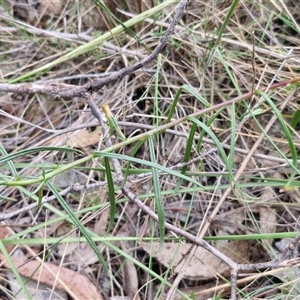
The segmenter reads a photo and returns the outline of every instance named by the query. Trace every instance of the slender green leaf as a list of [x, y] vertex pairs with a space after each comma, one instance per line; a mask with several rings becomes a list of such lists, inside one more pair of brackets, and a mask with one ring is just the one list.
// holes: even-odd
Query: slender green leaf
[[160, 77], [161, 62], [162, 58], [161, 54], [159, 54], [157, 58], [156, 66], [155, 79], [154, 89], [153, 106], [153, 115], [156, 116], [153, 120], [153, 126], [158, 127], [160, 124], [160, 118], [159, 118], [162, 114], [159, 109], [159, 104], [158, 100], [159, 96], [159, 84], [161, 80]]
[[[70, 169], [72, 169], [79, 165], [88, 161], [92, 159], [93, 156], [89, 155], [65, 165], [62, 165], [50, 172], [41, 177], [35, 177], [32, 179], [24, 179], [17, 181], [9, 180], [5, 178], [5, 180], [1, 181], [0, 180], [0, 184], [8, 186], [25, 186], [43, 182], [52, 178], [53, 177]], [[1, 179], [1, 174], [0, 177]]]
[[[213, 115], [209, 120], [208, 119], [206, 123], [205, 123], [207, 127], [209, 127], [225, 108], [226, 107], [220, 108], [217, 112], [216, 111]], [[199, 135], [199, 136], [197, 144], [197, 150], [198, 154], [200, 152], [200, 148], [202, 144], [203, 137], [205, 136], [206, 132], [203, 130], [202, 130]]]
[[[18, 282], [21, 288], [23, 293], [26, 295], [27, 299], [32, 299], [31, 295], [28, 290], [21, 277], [10, 256], [0, 238], [0, 250], [3, 254], [12, 271]], [[15, 294], [14, 296], [16, 296]]]
[[[231, 235], [209, 236], [204, 236], [203, 239], [206, 240], [255, 240], [274, 239], [293, 238], [297, 236], [299, 232], [282, 232], [278, 233], [263, 233], [239, 235]], [[46, 239], [42, 238], [34, 238], [18, 239], [10, 237], [0, 241], [6, 246], [11, 245], [44, 245]], [[47, 244], [52, 245], [62, 244], [69, 243], [73, 243], [86, 242], [86, 239], [83, 237], [63, 237], [65, 238], [57, 237], [48, 237], [47, 240]], [[120, 241], [120, 236], [105, 236], [107, 237], [99, 236], [92, 236], [93, 242], [106, 243], [110, 242], [114, 243]], [[135, 242], [144, 241], [146, 242], [159, 241], [159, 238], [151, 237], [146, 238], [134, 237], [122, 237], [122, 241]], [[180, 241], [185, 239], [179, 237], [166, 237], [164, 241]]]
[[128, 156], [115, 153], [106, 152], [100, 151], [95, 151], [93, 154], [94, 157], [107, 157], [130, 161], [134, 162], [151, 167], [152, 168], [156, 168], [161, 171], [171, 175], [178, 176], [176, 177], [182, 178], [199, 186], [203, 188], [203, 187], [200, 183], [188, 176], [185, 176], [176, 171], [172, 170], [169, 169], [158, 164], [155, 164], [151, 162], [136, 158]]
[[[9, 166], [13, 175], [17, 181], [20, 180], [20, 177], [13, 163], [9, 159], [8, 164]], [[0, 145], [0, 152], [3, 156], [4, 158], [9, 156], [9, 155], [6, 151], [1, 142]]]
[[292, 158], [292, 163], [291, 163], [287, 160], [285, 156], [276, 145], [269, 137], [265, 132], [258, 122], [257, 123], [264, 134], [269, 141], [282, 156], [292, 168], [292, 173], [287, 184], [289, 187], [295, 175], [296, 174], [300, 174], [298, 168], [297, 156], [297, 152], [293, 141], [293, 138], [289, 129], [285, 123], [285, 121], [281, 113], [273, 102], [268, 96], [267, 94], [261, 91], [257, 91], [257, 93], [261, 95], [268, 103], [271, 107], [279, 122], [283, 130], [285, 136], [288, 142]]
[[200, 101], [204, 106], [209, 107], [210, 105], [210, 103], [205, 99], [191, 87], [187, 85], [182, 85], [178, 90], [170, 107], [170, 109], [167, 120], [166, 119], [166, 124], [168, 124], [171, 120], [175, 112], [176, 107], [182, 91], [186, 91]]
[[[192, 151], [193, 146], [194, 138], [197, 128], [198, 127], [196, 123], [193, 123], [192, 127], [191, 127], [187, 143], [184, 155], [183, 162], [184, 163], [188, 162], [190, 159]], [[188, 166], [183, 166], [181, 169], [181, 174], [185, 176], [188, 168]], [[177, 192], [183, 180], [182, 178], [179, 178], [175, 190], [175, 192]]]
[[95, 243], [91, 237], [89, 232], [87, 230], [80, 222], [74, 213], [53, 185], [47, 181], [46, 184], [51, 192], [53, 193], [62, 207], [63, 209], [68, 215], [72, 221], [72, 222], [78, 229], [86, 239], [88, 243], [94, 251], [105, 270], [108, 275], [109, 273], [109, 269], [107, 264], [99, 250]]
[[93, 0], [94, 3], [104, 11], [118, 23], [124, 30], [128, 35], [134, 38], [134, 39], [140, 43], [142, 43], [142, 42], [138, 36], [128, 27], [114, 15], [102, 1], [97, 0]]
[[296, 110], [292, 117], [290, 124], [290, 126], [294, 129], [295, 129], [300, 120], [300, 110], [298, 110], [300, 109]]
[[[153, 167], [152, 170], [152, 178], [155, 195], [154, 197], [155, 201], [155, 209], [157, 213], [158, 217], [159, 230], [160, 234], [160, 250], [162, 247], [164, 242], [165, 236], [165, 226], [164, 224], [165, 222], [163, 204], [162, 198], [161, 191], [159, 176], [157, 169], [157, 168]], [[156, 158], [153, 139], [153, 136], [151, 136], [148, 138], [150, 157], [151, 161], [155, 166], [156, 164]]]
[[[134, 157], [138, 151], [145, 141], [145, 139], [141, 139], [143, 140], [138, 141], [136, 145], [134, 147], [130, 154], [130, 157]], [[130, 169], [130, 165], [131, 163], [129, 160], [126, 165], [126, 168], [124, 169], [122, 169], [124, 174], [124, 179], [123, 186], [126, 182], [126, 180], [130, 173], [131, 173], [129, 167]], [[145, 170], [147, 171], [143, 173], [149, 172], [152, 170], [150, 169], [149, 170]]]
[[229, 163], [225, 152], [220, 142], [213, 132], [203, 123], [197, 119], [193, 117], [187, 116], [186, 119], [191, 121], [195, 123], [203, 129], [210, 137], [214, 142], [226, 167], [228, 172], [231, 180], [233, 184], [234, 180], [232, 170]]
[[103, 106], [102, 104], [102, 109], [105, 115], [109, 125], [110, 131], [111, 136], [115, 130], [122, 141], [126, 140], [126, 138], [122, 131], [121, 130], [118, 124], [116, 119], [111, 112], [109, 106], [105, 104]]
[[115, 216], [116, 212], [116, 205], [115, 192], [114, 183], [108, 157], [104, 157], [104, 163], [106, 171], [107, 181], [108, 187], [108, 191], [110, 206], [110, 220], [107, 232], [110, 232], [113, 227], [114, 223]]
[[226, 27], [228, 24], [236, 6], [239, 4], [239, 0], [233, 0], [231, 3], [231, 5], [226, 15], [225, 19], [222, 23], [221, 29], [219, 30], [217, 39], [215, 43], [214, 42], [214, 47], [210, 53], [209, 58], [208, 58], [205, 66], [203, 72], [206, 73], [206, 71], [212, 60], [215, 54], [216, 49], [217, 49], [220, 42], [222, 36], [224, 32]]
[[[218, 55], [218, 56], [226, 71], [231, 81], [234, 86], [236, 91], [237, 91], [238, 95], [242, 95], [242, 93], [240, 89], [240, 87], [237, 80], [234, 77], [234, 76], [231, 71], [229, 67], [226, 58], [225, 60], [221, 52], [217, 46], [215, 49], [215, 50]], [[235, 116], [234, 114], [233, 116]]]
[[8, 154], [7, 156], [0, 158], [0, 164], [11, 160], [21, 156], [24, 156], [29, 154], [38, 152], [43, 151], [51, 151], [70, 152], [75, 152], [82, 153], [82, 151], [75, 149], [63, 147], [51, 147], [45, 146], [43, 147], [38, 147], [27, 149], [22, 150], [11, 154]]
[[230, 149], [228, 158], [228, 162], [230, 170], [233, 170], [234, 164], [235, 147], [236, 143], [236, 115], [235, 104], [234, 102], [231, 106], [231, 114], [230, 112], [231, 117], [230, 122], [231, 120], [231, 130], [230, 145]]

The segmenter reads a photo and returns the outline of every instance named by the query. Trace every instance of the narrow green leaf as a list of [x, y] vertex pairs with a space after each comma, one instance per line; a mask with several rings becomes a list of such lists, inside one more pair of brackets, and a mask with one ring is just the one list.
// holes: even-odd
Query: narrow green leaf
[[[197, 124], [195, 123], [193, 123], [191, 128], [190, 131], [186, 147], [183, 160], [183, 163], [185, 163], [189, 161], [191, 156], [194, 139], [195, 134], [197, 129]], [[182, 178], [179, 178], [175, 189], [175, 192], [177, 192], [183, 180]], [[183, 166], [181, 169], [181, 174], [185, 176], [188, 168], [188, 166]]]
[[8, 155], [2, 158], [0, 158], [0, 164], [11, 160], [21, 156], [24, 156], [33, 153], [43, 151], [51, 151], [70, 152], [75, 152], [82, 153], [82, 151], [75, 149], [63, 147], [51, 147], [46, 146], [44, 147], [38, 147], [27, 149], [22, 150]]
[[122, 160], [126, 160], [134, 162], [151, 167], [152, 168], [156, 168], [161, 171], [171, 175], [173, 175], [177, 177], [182, 178], [197, 185], [198, 186], [204, 189], [204, 187], [197, 181], [188, 176], [183, 175], [178, 172], [162, 166], [158, 164], [154, 164], [153, 162], [140, 159], [120, 154], [98, 151], [93, 152], [93, 157], [109, 157], [118, 159]]
[[[160, 185], [159, 176], [157, 169], [157, 168], [153, 167], [152, 170], [152, 178], [155, 195], [154, 197], [155, 201], [155, 209], [157, 213], [158, 217], [158, 221], [160, 236], [160, 250], [162, 247], [164, 242], [165, 236], [165, 226], [164, 224], [165, 222], [163, 204]], [[156, 165], [156, 160], [155, 149], [153, 140], [153, 136], [150, 136], [148, 139], [150, 158], [154, 165], [155, 163]]]
[[[0, 250], [3, 254], [11, 269], [19, 284], [22, 290], [28, 299], [32, 299], [31, 295], [28, 290], [21, 277], [10, 256], [0, 238]], [[14, 296], [16, 296], [15, 294]]]
[[114, 182], [112, 176], [111, 170], [108, 157], [104, 157], [104, 164], [106, 171], [107, 181], [108, 187], [108, 191], [110, 206], [110, 220], [109, 225], [107, 231], [107, 233], [110, 232], [113, 227], [114, 223], [115, 216], [116, 212], [116, 204], [115, 193]]
[[224, 67], [231, 81], [231, 82], [234, 86], [236, 91], [237, 91], [238, 95], [242, 95], [242, 93], [240, 89], [240, 87], [237, 81], [231, 71], [228, 65], [228, 60], [225, 58], [224, 57], [218, 47], [217, 48], [216, 46], [215, 51], [218, 55], [220, 60]]
[[234, 177], [229, 163], [225, 152], [220, 142], [213, 132], [203, 123], [197, 119], [193, 117], [187, 116], [186, 119], [191, 121], [195, 123], [203, 129], [209, 136], [214, 142], [215, 146], [216, 146], [225, 165], [229, 174], [232, 184], [234, 181]]
[[105, 115], [109, 125], [110, 131], [111, 136], [115, 130], [122, 141], [126, 140], [126, 138], [122, 131], [121, 130], [118, 124], [116, 119], [111, 112], [109, 106], [105, 104], [103, 106], [102, 104], [102, 109]]
[[296, 110], [292, 117], [290, 124], [290, 126], [294, 129], [295, 129], [300, 120], [300, 110]]
[[216, 50], [220, 42], [222, 35], [225, 30], [225, 29], [228, 24], [236, 6], [239, 4], [239, 0], [233, 0], [226, 15], [225, 19], [222, 23], [222, 25], [218, 33], [218, 36], [216, 42], [214, 43], [214, 47], [210, 53], [209, 58], [208, 58], [204, 68], [203, 73], [205, 73], [213, 58]]
[[171, 120], [175, 112], [176, 107], [182, 91], [186, 91], [187, 92], [193, 96], [203, 104], [204, 106], [209, 107], [210, 105], [210, 103], [205, 99], [191, 87], [187, 85], [182, 85], [177, 92], [171, 105], [167, 120], [166, 119], [166, 124], [168, 124]]
[[93, 2], [105, 12], [111, 17], [118, 23], [118, 25], [122, 26], [122, 27], [127, 34], [132, 37], [137, 41], [140, 43], [142, 43], [142, 42], [138, 36], [128, 27], [114, 15], [102, 1], [97, 0], [93, 0]]
[[[13, 163], [9, 159], [8, 164], [10, 168], [12, 173], [16, 180], [20, 180], [20, 177]], [[2, 144], [1, 142], [0, 144], [0, 153], [4, 156], [2, 157], [7, 158], [9, 156]]]
[[[145, 139], [141, 139], [143, 140], [138, 141], [136, 145], [134, 147], [130, 154], [130, 157], [134, 157], [135, 156], [137, 152], [143, 144], [145, 141]], [[131, 163], [129, 160], [126, 165], [126, 167], [124, 171], [124, 178], [125, 176], [124, 180], [123, 185], [125, 184], [128, 176], [131, 172], [130, 171], [130, 167]], [[149, 171], [150, 173], [150, 168]], [[148, 171], [144, 172], [145, 173]]]
[[205, 107], [209, 107], [211, 106], [210, 103], [197, 92], [191, 87], [188, 85], [184, 85], [182, 86], [183, 90], [184, 90], [193, 96], [202, 103]]
[[[223, 108], [221, 108], [213, 114], [213, 116], [205, 123], [207, 127], [209, 127], [225, 108], [224, 106]], [[200, 148], [202, 144], [203, 137], [205, 136], [206, 132], [203, 130], [202, 130], [199, 135], [199, 136], [197, 144], [197, 150], [198, 154], [200, 152]]]
[[180, 87], [175, 96], [169, 109], [170, 110], [166, 121], [166, 124], [170, 123], [171, 120], [175, 112], [176, 107], [183, 89], [183, 87], [184, 86]]
[[257, 90], [256, 92], [262, 96], [268, 103], [271, 107], [279, 122], [283, 130], [285, 136], [288, 142], [292, 158], [292, 163], [289, 162], [285, 156], [276, 145], [265, 132], [259, 124], [260, 128], [265, 135], [268, 140], [289, 164], [292, 168], [292, 173], [287, 184], [287, 186], [289, 186], [294, 178], [295, 174], [300, 174], [298, 168], [297, 156], [297, 152], [293, 141], [293, 138], [289, 129], [285, 123], [285, 121], [281, 113], [273, 102], [268, 96], [267, 94], [261, 91]]
[[161, 70], [162, 64], [162, 57], [160, 53], [157, 57], [156, 66], [156, 70], [154, 78], [155, 80], [154, 88], [153, 107], [153, 111], [152, 115], [156, 117], [153, 118], [153, 126], [157, 127], [160, 125], [160, 121], [161, 122], [159, 117], [163, 115], [159, 108], [159, 100], [158, 102], [159, 94], [159, 85], [161, 81], [160, 68]]
[[[24, 179], [17, 181], [11, 181], [5, 178], [5, 180], [1, 181], [0, 180], [0, 184], [8, 186], [25, 186], [43, 182], [50, 179], [55, 176], [68, 170], [73, 169], [82, 164], [92, 159], [94, 157], [91, 155], [87, 156], [84, 156], [83, 158], [75, 160], [70, 163], [65, 165], [61, 165], [52, 171], [48, 173], [44, 174], [44, 177], [35, 177], [31, 179]], [[1, 174], [0, 177], [1, 179]]]
[[231, 114], [230, 112], [231, 117], [230, 122], [231, 120], [231, 130], [230, 145], [230, 149], [228, 158], [228, 162], [230, 167], [230, 170], [233, 170], [234, 164], [235, 147], [236, 143], [236, 117], [235, 119], [236, 113], [235, 108], [235, 104], [234, 102], [231, 106]]
[[37, 212], [40, 208], [42, 203], [43, 194], [43, 191], [42, 186], [38, 191], [38, 204], [36, 210]]
[[89, 232], [87, 230], [80, 222], [74, 213], [65, 201], [52, 184], [48, 181], [47, 180], [46, 184], [49, 189], [55, 196], [62, 207], [67, 214], [70, 218], [72, 222], [78, 229], [86, 239], [88, 243], [94, 251], [97, 256], [99, 260], [102, 264], [107, 274], [109, 274], [109, 269], [107, 264], [91, 236]]

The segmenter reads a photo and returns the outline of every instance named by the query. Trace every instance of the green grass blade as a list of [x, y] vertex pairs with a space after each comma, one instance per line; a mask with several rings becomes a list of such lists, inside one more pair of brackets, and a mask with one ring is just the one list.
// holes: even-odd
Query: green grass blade
[[166, 121], [166, 124], [170, 123], [171, 120], [175, 112], [175, 110], [177, 106], [177, 104], [180, 98], [180, 96], [183, 90], [183, 86], [179, 88], [169, 109], [169, 113]]
[[110, 232], [113, 227], [114, 223], [115, 216], [116, 212], [116, 204], [115, 193], [114, 182], [112, 176], [111, 170], [108, 157], [104, 157], [104, 163], [106, 171], [107, 182], [108, 186], [108, 193], [110, 205], [110, 220], [109, 225], [107, 231], [107, 233]]
[[46, 183], [45, 183], [51, 192], [53, 193], [64, 210], [70, 218], [72, 222], [86, 239], [88, 243], [94, 251], [103, 267], [108, 275], [110, 274], [108, 266], [102, 255], [99, 250], [95, 243], [91, 237], [89, 232], [87, 230], [80, 222], [74, 213], [62, 197], [58, 192], [54, 186], [47, 181]]
[[236, 143], [236, 120], [235, 116], [236, 116], [235, 104], [233, 103], [231, 106], [231, 114], [230, 112], [231, 118], [230, 117], [231, 125], [231, 130], [230, 145], [230, 149], [228, 159], [229, 166], [230, 170], [233, 170], [234, 164], [235, 147]]
[[20, 275], [11, 258], [9, 253], [7, 252], [5, 247], [0, 238], [0, 250], [3, 254], [11, 269], [19, 284], [22, 290], [28, 299], [32, 299], [31, 295], [29, 292]]
[[[157, 169], [157, 168], [153, 167], [152, 170], [152, 178], [155, 195], [154, 197], [155, 201], [155, 209], [157, 213], [158, 217], [158, 221], [160, 236], [160, 250], [162, 247], [164, 242], [165, 236], [165, 232], [164, 221], [165, 223], [163, 204], [160, 185], [159, 176]], [[150, 136], [148, 140], [150, 156], [151, 161], [154, 165], [158, 164], [156, 162], [155, 148], [153, 138], [153, 136]]]
[[[224, 106], [223, 108], [221, 108], [215, 113], [213, 115], [206, 123], [206, 126], [209, 127], [210, 127], [210, 126], [219, 115], [225, 108]], [[197, 151], [199, 154], [200, 150], [202, 144], [202, 141], [206, 133], [206, 132], [202, 130], [199, 135], [199, 138], [197, 144]]]
[[[10, 160], [8, 160], [8, 164], [12, 173], [16, 180], [20, 180], [20, 177], [12, 161]], [[0, 144], [0, 153], [4, 156], [2, 157], [7, 158], [9, 156], [2, 144], [1, 142]]]
[[300, 110], [298, 109], [293, 115], [291, 120], [290, 125], [293, 129], [295, 129], [300, 120]]
[[204, 68], [203, 73], [205, 73], [213, 58], [216, 50], [217, 49], [220, 42], [222, 36], [225, 30], [226, 26], [227, 26], [232, 15], [236, 6], [239, 4], [239, 0], [233, 0], [227, 14], [225, 19], [223, 23], [222, 24], [221, 29], [219, 30], [217, 39], [215, 43], [214, 42], [214, 47], [210, 53], [209, 58], [208, 58]]
[[142, 42], [138, 36], [128, 27], [114, 15], [102, 1], [97, 0], [93, 0], [94, 3], [99, 7], [106, 13], [111, 17], [121, 26], [128, 35], [132, 37], [137, 41], [140, 43], [142, 43]]
[[51, 151], [70, 152], [74, 152], [83, 153], [79, 150], [70, 148], [62, 147], [50, 147], [47, 146], [43, 147], [38, 147], [27, 149], [22, 150], [8, 155], [2, 158], [0, 158], [0, 164], [9, 161], [18, 157], [27, 155], [29, 154], [38, 152], [43, 151]]
[[107, 157], [130, 161], [135, 162], [139, 164], [148, 166], [152, 168], [156, 168], [161, 171], [174, 176], [185, 179], [186, 180], [193, 183], [202, 188], [204, 188], [200, 183], [193, 179], [188, 176], [183, 175], [178, 172], [162, 166], [158, 164], [144, 160], [124, 155], [120, 154], [107, 152], [100, 151], [96, 151], [93, 153], [93, 157]]
[[231, 71], [226, 60], [226, 58], [224, 58], [221, 52], [217, 46], [215, 50], [218, 55], [218, 56], [226, 71], [231, 81], [234, 86], [236, 91], [237, 91], [238, 95], [242, 95], [242, 93], [239, 86], [237, 81], [234, 77], [234, 76]]
[[[24, 179], [17, 181], [12, 181], [6, 180], [0, 181], [0, 184], [7, 186], [25, 186], [43, 182], [52, 178], [53, 177], [70, 169], [72, 169], [79, 165], [88, 161], [91, 160], [92, 156], [87, 156], [82, 158], [68, 164], [60, 166], [53, 171], [50, 172], [40, 177], [36, 177], [32, 179], [28, 179], [24, 180]], [[1, 179], [1, 174], [0, 177]]]
[[[184, 163], [188, 162], [190, 159], [192, 151], [194, 139], [195, 134], [198, 127], [196, 123], [193, 123], [192, 128], [191, 126], [190, 132], [187, 143], [184, 155], [183, 162]], [[183, 166], [181, 169], [181, 174], [185, 176], [188, 168], [188, 166]], [[175, 192], [177, 192], [183, 180], [182, 178], [179, 178], [175, 190]]]
[[195, 123], [205, 131], [214, 142], [226, 167], [228, 172], [231, 180], [233, 184], [234, 181], [234, 179], [233, 175], [232, 170], [229, 163], [225, 152], [220, 142], [213, 132], [203, 123], [197, 119], [193, 117], [187, 116], [186, 119]]
[[210, 103], [197, 92], [191, 87], [187, 85], [183, 85], [183, 90], [184, 90], [188, 93], [195, 97], [198, 101], [206, 107], [210, 107], [211, 106]]
[[[268, 103], [271, 107], [279, 122], [283, 130], [285, 137], [288, 142], [288, 146], [289, 146], [292, 158], [292, 163], [287, 162], [289, 163], [292, 168], [292, 173], [287, 184], [287, 186], [289, 186], [293, 179], [295, 175], [296, 174], [300, 174], [298, 168], [298, 164], [297, 160], [298, 158], [296, 149], [293, 140], [293, 138], [289, 129], [285, 123], [285, 121], [281, 113], [273, 102], [268, 96], [268, 95], [261, 91], [255, 91], [262, 96]], [[268, 139], [269, 141], [276, 149], [281, 154], [284, 159], [286, 159], [286, 158], [280, 150], [264, 131], [263, 131], [265, 135]]]
[[[130, 157], [134, 157], [138, 151], [145, 141], [145, 139], [141, 139], [143, 140], [138, 141], [136, 145], [134, 147], [130, 154]], [[129, 160], [126, 165], [126, 167], [123, 172], [124, 174], [124, 181], [123, 186], [126, 183], [127, 179], [127, 178], [130, 174], [131, 173], [130, 171], [130, 167], [131, 163]], [[143, 173], [150, 172], [151, 170], [150, 168], [149, 171], [148, 170], [145, 172]]]
[[159, 94], [159, 89], [160, 75], [160, 71], [162, 66], [161, 64], [162, 56], [160, 53], [157, 57], [157, 63], [156, 61], [157, 67], [156, 65], [155, 81], [154, 88], [153, 107], [153, 115], [155, 116], [153, 120], [153, 127], [154, 125], [156, 127], [160, 125], [160, 121], [161, 122], [159, 117], [162, 116], [162, 113], [160, 112], [158, 100]]
[[175, 112], [176, 107], [182, 91], [185, 91], [193, 96], [202, 103], [205, 107], [209, 107], [210, 105], [210, 103], [200, 95], [194, 89], [187, 85], [182, 85], [178, 90], [170, 107], [170, 109], [167, 120], [166, 119], [166, 124], [168, 124], [171, 120]]

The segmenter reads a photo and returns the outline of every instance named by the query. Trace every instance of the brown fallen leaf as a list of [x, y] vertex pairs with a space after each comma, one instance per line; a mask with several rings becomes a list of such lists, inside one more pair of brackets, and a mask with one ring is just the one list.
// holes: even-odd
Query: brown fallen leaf
[[[33, 280], [28, 280], [25, 276], [21, 276], [24, 283], [26, 283], [27, 290], [33, 299], [46, 300], [50, 299], [55, 300], [67, 299], [68, 297], [66, 292], [55, 288], [53, 289], [49, 286], [41, 282]], [[10, 296], [17, 300], [22, 300], [27, 298], [18, 281], [11, 270], [6, 270], [6, 275], [9, 285], [9, 289], [11, 292]], [[18, 248], [12, 255], [14, 257], [25, 258], [25, 254]]]
[[[100, 293], [98, 293], [97, 288], [92, 284], [88, 278], [76, 272], [66, 268], [57, 266], [51, 263], [41, 262], [34, 260], [28, 261], [28, 259], [12, 255], [11, 259], [18, 270], [19, 274], [25, 277], [47, 285], [51, 287], [55, 286], [55, 288], [68, 292], [75, 299], [87, 299], [104, 300]], [[5, 227], [0, 227], [0, 238], [3, 239], [10, 235], [10, 231]], [[6, 260], [4, 255], [0, 253], [0, 261], [5, 268], [10, 269], [10, 266]], [[5, 247], [9, 253], [14, 246], [10, 245]], [[6, 223], [2, 222], [0, 223], [4, 224]], [[56, 280], [58, 276], [59, 280]]]
[[39, 8], [38, 10], [39, 14], [44, 15], [48, 15], [53, 16], [58, 15], [61, 13], [64, 2], [61, 0], [57, 1], [59, 0], [50, 0], [46, 1], [39, 1]]
[[[206, 250], [204, 248], [198, 247], [194, 256], [187, 268], [183, 277], [185, 278], [197, 280], [202, 279], [211, 279], [220, 274], [226, 276], [230, 269], [227, 264], [226, 264]], [[184, 263], [186, 254], [188, 254], [191, 244], [179, 244], [170, 242], [164, 243], [163, 247], [159, 252], [159, 242], [154, 242], [150, 243], [142, 242], [141, 245], [146, 252], [155, 256], [164, 266], [169, 267], [172, 263], [173, 272], [177, 274], [181, 269], [181, 267]], [[231, 241], [216, 248], [231, 259], [238, 263], [247, 263], [249, 258], [249, 245], [248, 241]]]
[[96, 130], [90, 133], [87, 129], [84, 129], [80, 130], [74, 134], [71, 135], [69, 140], [68, 141], [68, 145], [71, 147], [75, 147], [86, 148], [86, 147], [95, 145], [99, 142], [101, 135], [101, 131], [98, 127]]
[[[65, 285], [76, 297], [76, 299], [94, 299], [101, 300], [103, 299], [101, 295], [97, 290], [95, 286], [84, 276], [66, 268], [57, 266], [53, 264], [44, 262], [41, 266], [41, 263], [35, 260], [29, 261], [26, 259], [12, 256], [11, 258], [14, 264], [17, 268], [20, 275], [46, 284], [47, 285], [52, 287], [54, 284], [57, 289], [65, 290]], [[6, 268], [11, 269], [5, 258], [3, 254], [0, 254], [0, 258]], [[58, 276], [63, 283], [64, 284], [59, 283], [54, 276]], [[36, 273], [35, 270], [39, 270]]]
[[[260, 203], [264, 204], [259, 206], [260, 231], [263, 233], [272, 233], [276, 232], [277, 224], [277, 216], [276, 209], [270, 207], [269, 203], [272, 202], [278, 202], [276, 193], [275, 192], [272, 188], [268, 187], [266, 187], [263, 193], [260, 197], [260, 199], [259, 203]], [[269, 245], [271, 245], [273, 241], [272, 239], [263, 239], [262, 242], [265, 247], [265, 249], [270, 249]], [[278, 179], [283, 179], [282, 175], [278, 172], [276, 172], [273, 176], [273, 178]]]
[[57, 136], [47, 141], [45, 145], [66, 145], [73, 148], [74, 147], [85, 149], [85, 148], [98, 144], [101, 138], [101, 131], [98, 126], [97, 129], [92, 132], [90, 132], [86, 129], [82, 129], [75, 132], [68, 133]]

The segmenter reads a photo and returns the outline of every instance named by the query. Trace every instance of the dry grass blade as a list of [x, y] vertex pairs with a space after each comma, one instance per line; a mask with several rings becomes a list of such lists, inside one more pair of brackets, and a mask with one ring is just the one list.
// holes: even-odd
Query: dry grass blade
[[[53, 266], [60, 265], [63, 275], [76, 278], [72, 286], [63, 285], [72, 298], [90, 298], [76, 288], [79, 279], [97, 298], [114, 299], [177, 299], [238, 298], [295, 299], [299, 290], [297, 281], [298, 239], [286, 240], [281, 237], [290, 234], [297, 235], [300, 217], [299, 204], [299, 119], [300, 9], [296, 0], [278, 1], [149, 1], [122, 0], [102, 1], [17, 1], [7, 0], [0, 3], [0, 77], [0, 115], [1, 153], [0, 164], [1, 248], [8, 262], [12, 247], [22, 250], [27, 258], [19, 272], [27, 277], [24, 267], [31, 271], [31, 258], [35, 256], [48, 271], [41, 273], [38, 283], [47, 282], [54, 291], [57, 283], [45, 280]], [[13, 294], [4, 275], [0, 298]], [[104, 271], [95, 252], [102, 255], [109, 271]], [[155, 252], [159, 239], [166, 244], [160, 252]], [[190, 240], [196, 252], [184, 248]], [[85, 233], [94, 250], [85, 241], [81, 232]], [[267, 268], [271, 271], [260, 273], [256, 270]], [[278, 273], [271, 268], [285, 267]], [[178, 248], [183, 258], [173, 253]], [[74, 228], [71, 218], [79, 220]], [[252, 241], [243, 241], [243, 237], [251, 237]], [[51, 272], [58, 273], [57, 266]], [[57, 281], [65, 282], [57, 275]]]

